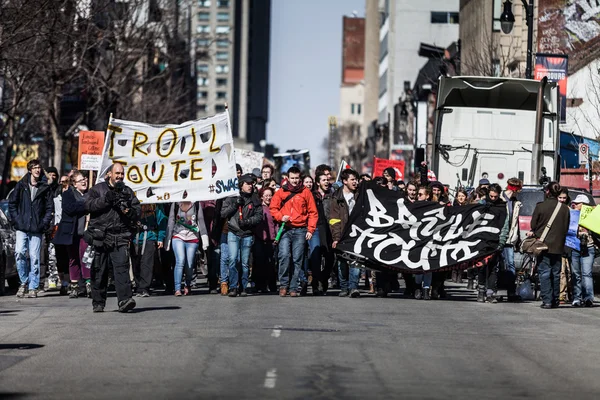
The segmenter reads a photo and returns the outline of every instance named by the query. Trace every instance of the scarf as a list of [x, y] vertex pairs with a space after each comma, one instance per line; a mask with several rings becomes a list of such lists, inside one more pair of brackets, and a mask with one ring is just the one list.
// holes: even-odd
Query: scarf
[[292, 186], [288, 181], [283, 187], [283, 189], [291, 193], [301, 193], [304, 188], [304, 186], [302, 182], [301, 182], [296, 186]]

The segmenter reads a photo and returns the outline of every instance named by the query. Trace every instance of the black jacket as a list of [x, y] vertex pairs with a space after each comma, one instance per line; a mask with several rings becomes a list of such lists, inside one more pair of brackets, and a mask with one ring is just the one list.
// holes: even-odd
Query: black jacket
[[319, 191], [314, 191], [313, 194], [315, 201], [318, 213], [318, 218], [317, 227], [319, 231], [320, 244], [323, 246], [330, 247], [332, 240], [331, 233], [328, 216], [330, 211], [331, 194], [326, 194], [323, 198]]
[[57, 245], [69, 245], [73, 244], [73, 240], [78, 234], [79, 219], [84, 218], [86, 214], [85, 209], [85, 201], [83, 197], [80, 193], [76, 193], [76, 189], [70, 187], [69, 189], [62, 193], [62, 216], [56, 233], [52, 242]]
[[260, 223], [263, 218], [262, 203], [255, 192], [249, 195], [245, 194], [241, 194], [242, 198], [244, 198], [244, 203], [242, 211], [242, 220], [245, 221], [245, 225], [240, 223], [239, 207], [237, 202], [239, 197], [229, 197], [224, 200], [220, 215], [228, 220], [228, 231], [241, 237], [252, 236], [253, 234], [253, 229]]
[[[565, 241], [569, 226], [570, 216], [569, 208], [566, 205], [562, 204], [557, 215], [550, 228], [544, 242], [549, 248], [547, 253], [552, 254], [562, 254], [564, 250]], [[537, 204], [534, 210], [531, 221], [531, 229], [537, 238], [540, 238], [554, 211], [558, 202], [556, 198], [547, 198], [546, 200]]]
[[53, 220], [54, 204], [51, 190], [47, 183], [42, 180], [37, 185], [37, 192], [33, 202], [31, 199], [31, 193], [29, 185], [31, 174], [27, 173], [16, 185], [9, 198], [9, 217], [16, 230], [28, 233], [44, 233], [50, 226]]
[[110, 190], [116, 190], [105, 181], [94, 186], [88, 191], [84, 197], [85, 201], [85, 211], [90, 214], [90, 220], [88, 226], [88, 230], [91, 235], [96, 234], [96, 238], [97, 242], [103, 241], [105, 245], [125, 245], [129, 243], [133, 231], [135, 227], [135, 223], [139, 218], [141, 214], [141, 206], [139, 201], [133, 192], [129, 187], [125, 186], [123, 192], [123, 199], [130, 205], [128, 214], [124, 215], [116, 204], [112, 206], [105, 201], [106, 193]]

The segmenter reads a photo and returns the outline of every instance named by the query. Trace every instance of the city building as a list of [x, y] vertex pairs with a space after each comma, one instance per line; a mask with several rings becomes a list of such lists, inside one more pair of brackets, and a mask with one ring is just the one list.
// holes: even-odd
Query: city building
[[224, 111], [227, 106], [230, 112], [233, 133], [236, 147], [257, 150], [261, 149], [260, 142], [266, 138], [266, 125], [268, 118], [268, 98], [271, 0], [198, 0], [193, 3], [193, 16], [191, 25], [194, 36], [192, 51], [195, 55], [197, 92], [197, 118], [205, 117]]
[[[461, 44], [461, 74], [467, 75], [525, 77], [527, 50], [527, 40], [528, 28], [526, 24], [526, 11], [520, 1], [514, 1], [511, 8], [515, 19], [513, 30], [508, 34], [502, 33], [500, 20], [506, 0], [461, 0], [459, 17], [461, 22], [459, 36]], [[534, 2], [534, 25], [533, 30], [534, 44], [537, 34], [537, 24], [538, 2]]]
[[336, 144], [336, 160], [343, 159], [355, 168], [360, 169], [356, 166], [361, 163], [361, 154], [364, 150], [364, 136], [362, 132], [364, 116], [363, 108], [364, 96], [364, 72], [365, 50], [365, 19], [354, 16], [350, 17], [344, 16], [343, 21], [342, 50], [342, 64], [340, 94], [340, 110], [338, 122], [338, 140]]
[[[379, 0], [380, 19], [379, 40], [379, 73], [378, 122], [389, 139], [389, 159], [405, 160], [405, 174], [409, 176], [414, 166], [416, 140], [415, 135], [417, 124], [413, 123], [417, 113], [417, 93], [412, 93], [418, 75], [422, 67], [437, 53], [442, 59], [443, 50], [458, 39], [459, 31], [459, 0], [433, 0], [425, 2], [402, 0], [393, 1], [387, 0]], [[421, 115], [425, 115], [422, 109]]]

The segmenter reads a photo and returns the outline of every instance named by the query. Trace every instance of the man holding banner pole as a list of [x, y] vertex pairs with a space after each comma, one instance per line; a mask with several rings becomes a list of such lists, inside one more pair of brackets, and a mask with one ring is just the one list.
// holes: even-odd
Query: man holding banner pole
[[103, 312], [106, 303], [109, 268], [113, 268], [115, 285], [118, 301], [119, 312], [128, 312], [136, 306], [136, 302], [132, 297], [132, 291], [129, 273], [129, 245], [131, 240], [134, 224], [138, 220], [141, 213], [140, 203], [132, 190], [123, 183], [124, 175], [124, 166], [119, 163], [113, 163], [109, 168], [104, 182], [99, 183], [92, 187], [85, 197], [85, 210], [91, 214], [88, 228], [83, 235], [88, 244], [94, 247], [95, 254], [91, 270], [93, 312]]

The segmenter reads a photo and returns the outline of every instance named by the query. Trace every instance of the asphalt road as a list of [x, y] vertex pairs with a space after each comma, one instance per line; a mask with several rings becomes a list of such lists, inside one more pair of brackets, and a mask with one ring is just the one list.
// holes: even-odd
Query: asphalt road
[[131, 315], [112, 312], [116, 307], [116, 299], [110, 297], [105, 314], [92, 314], [90, 299], [69, 299], [50, 292], [37, 299], [0, 298], [0, 399], [193, 399], [212, 398], [307, 399], [383, 398], [400, 399], [562, 399], [598, 399], [600, 395], [600, 308], [541, 310], [538, 303], [512, 304], [477, 304], [471, 292], [454, 285], [450, 300], [428, 301], [404, 300], [396, 294], [386, 300], [364, 295], [359, 299], [324, 297], [284, 298], [268, 295], [231, 299], [199, 290], [189, 297], [155, 296], [138, 300], [138, 308]]

